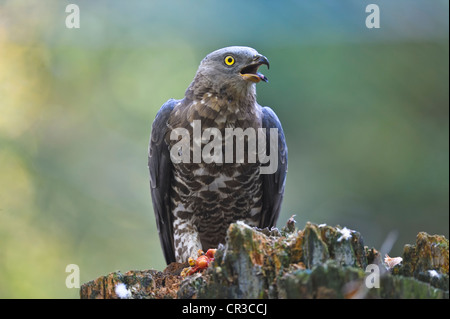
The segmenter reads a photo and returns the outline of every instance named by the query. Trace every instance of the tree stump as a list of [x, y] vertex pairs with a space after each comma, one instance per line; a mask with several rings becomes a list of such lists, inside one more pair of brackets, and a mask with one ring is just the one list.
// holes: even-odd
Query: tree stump
[[402, 261], [398, 258], [385, 260], [376, 249], [364, 246], [363, 239], [359, 232], [338, 226], [319, 225], [307, 223], [303, 230], [297, 230], [292, 217], [283, 229], [255, 229], [241, 222], [230, 224], [225, 244], [217, 248], [214, 261], [202, 272], [185, 277], [180, 276], [182, 269], [190, 265], [173, 263], [163, 271], [152, 270], [120, 272], [111, 273], [84, 284], [80, 290], [80, 298], [131, 298], [136, 299], [149, 298], [153, 299], [172, 298], [188, 299], [193, 298], [229, 298], [233, 299], [260, 298], [264, 299], [293, 298], [449, 298], [449, 242], [444, 236], [432, 235], [422, 232], [418, 234], [415, 245], [405, 245]]

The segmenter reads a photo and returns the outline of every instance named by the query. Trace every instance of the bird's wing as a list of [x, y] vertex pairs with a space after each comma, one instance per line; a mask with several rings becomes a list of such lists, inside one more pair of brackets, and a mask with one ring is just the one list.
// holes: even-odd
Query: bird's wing
[[167, 123], [170, 115], [177, 101], [171, 98], [164, 104], [158, 112], [152, 126], [148, 152], [148, 165], [150, 173], [150, 186], [153, 205], [159, 236], [165, 259], [168, 264], [175, 261], [175, 257], [173, 239], [173, 232], [172, 217], [170, 209], [170, 187], [172, 175], [172, 164], [167, 143], [165, 141], [165, 137], [167, 130]]
[[275, 173], [271, 174], [262, 174], [263, 188], [263, 203], [259, 228], [262, 228], [275, 226], [279, 214], [284, 193], [285, 183], [288, 164], [288, 152], [284, 134], [281, 124], [277, 116], [271, 108], [267, 107], [263, 107], [262, 110], [263, 114], [262, 127], [266, 129], [266, 154], [269, 154], [270, 150], [270, 128], [276, 128], [278, 131], [278, 150], [271, 150], [277, 152], [278, 152], [278, 167]]

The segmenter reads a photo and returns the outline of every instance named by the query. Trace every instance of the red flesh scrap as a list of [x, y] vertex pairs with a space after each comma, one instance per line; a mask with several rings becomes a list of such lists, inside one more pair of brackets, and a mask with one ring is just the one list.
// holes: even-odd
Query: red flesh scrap
[[205, 255], [204, 251], [199, 251], [199, 256], [195, 262], [195, 265], [191, 267], [191, 268], [187, 273], [187, 275], [191, 275], [195, 273], [196, 272], [201, 271], [207, 268], [212, 261], [214, 261], [214, 257], [216, 250], [217, 249], [208, 249], [208, 250]]

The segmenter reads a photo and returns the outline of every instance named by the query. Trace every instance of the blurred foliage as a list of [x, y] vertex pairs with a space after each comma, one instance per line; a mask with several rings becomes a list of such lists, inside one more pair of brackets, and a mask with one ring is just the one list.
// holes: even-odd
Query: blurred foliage
[[[448, 1], [377, 1], [381, 10], [381, 29], [370, 30], [365, 27], [365, 6], [372, 1], [197, 1], [56, 1], [0, 0], [0, 211], [0, 297], [7, 298], [77, 298], [79, 290], [65, 288], [66, 264], [80, 265], [81, 283], [115, 270], [165, 268], [151, 206], [147, 166], [147, 147], [151, 124], [158, 109], [169, 98], [181, 98], [193, 77], [201, 58], [215, 49], [230, 45], [246, 45], [254, 47], [269, 58], [272, 68], [264, 72], [270, 80], [269, 84], [258, 84], [258, 101], [273, 108], [283, 123], [289, 149], [289, 169], [284, 206], [279, 221], [280, 227], [294, 213], [300, 228], [307, 221], [345, 226], [362, 232], [366, 245], [380, 247], [390, 230], [397, 230], [400, 235], [390, 255], [400, 255], [404, 243], [413, 243], [419, 231], [449, 235], [449, 151], [448, 117], [449, 89]], [[81, 29], [65, 28], [65, 6], [71, 2], [79, 4], [81, 12]]]

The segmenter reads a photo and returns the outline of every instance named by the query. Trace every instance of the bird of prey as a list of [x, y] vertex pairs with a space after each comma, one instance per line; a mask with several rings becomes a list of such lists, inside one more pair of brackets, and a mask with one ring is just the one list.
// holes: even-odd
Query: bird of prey
[[[194, 78], [181, 100], [169, 99], [158, 112], [152, 126], [149, 146], [148, 163], [150, 174], [150, 188], [157, 227], [166, 262], [186, 262], [189, 257], [196, 256], [199, 249], [216, 248], [220, 243], [224, 243], [228, 227], [232, 222], [243, 221], [250, 226], [262, 228], [275, 226], [283, 199], [287, 166], [287, 148], [281, 124], [276, 114], [268, 107], [261, 107], [256, 100], [256, 83], [269, 80], [257, 69], [262, 65], [269, 67], [269, 60], [251, 47], [232, 46], [217, 50], [207, 55], [201, 62]], [[235, 153], [232, 161], [221, 160], [217, 161], [193, 160], [195, 144], [203, 149], [211, 139], [195, 139], [194, 120], [201, 124], [201, 133], [213, 128], [224, 136], [227, 128], [256, 129], [265, 129], [265, 153], [270, 154], [270, 134], [279, 144], [275, 150], [276, 172], [261, 175], [262, 161], [250, 162], [248, 154], [243, 161], [237, 161]], [[183, 128], [190, 133], [190, 161], [177, 162], [172, 160], [171, 151], [181, 139], [172, 139], [171, 132], [177, 128]], [[245, 142], [247, 147], [251, 137], [247, 136]], [[226, 140], [219, 140], [224, 146]]]

